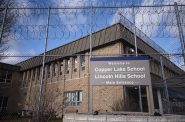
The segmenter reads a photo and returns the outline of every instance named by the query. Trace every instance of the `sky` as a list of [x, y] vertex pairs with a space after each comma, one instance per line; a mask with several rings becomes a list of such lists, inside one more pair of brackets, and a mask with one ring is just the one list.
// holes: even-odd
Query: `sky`
[[[10, 14], [14, 14], [16, 17], [16, 22], [13, 26], [9, 35], [7, 39], [3, 40], [8, 42], [7, 46], [10, 48], [6, 51], [6, 55], [13, 56], [16, 57], [9, 57], [2, 60], [2, 62], [13, 64], [29, 58], [32, 56], [40, 54], [44, 51], [44, 44], [46, 36], [46, 29], [48, 13], [48, 9], [14, 9], [7, 12]], [[173, 53], [174, 52], [180, 52], [180, 44], [176, 22], [176, 17], [174, 13], [174, 7], [165, 7], [149, 8], [143, 7], [137, 8], [134, 9], [135, 13], [135, 17], [136, 27], [140, 29], [167, 52]], [[50, 19], [49, 23], [48, 40], [48, 45], [47, 50], [52, 49], [67, 43], [84, 36], [90, 33], [90, 15], [91, 10], [85, 9], [51, 9]], [[174, 4], [175, 1], [179, 4], [185, 4], [184, 0], [122, 0], [60, 0], [16, 0], [16, 7], [28, 8], [35, 7], [45, 8], [49, 7], [72, 7], [91, 6], [89, 5], [98, 6], [126, 6], [134, 4], [135, 5], [143, 5], [141, 6], [149, 5]], [[94, 32], [117, 22], [120, 20], [127, 19], [133, 23], [132, 8], [100, 8], [98, 9], [93, 9], [92, 19], [93, 31]], [[185, 14], [185, 9], [180, 7], [182, 13], [181, 15], [183, 19]], [[176, 60], [175, 63], [181, 65], [183, 64], [181, 60]], [[172, 61], [176, 58], [171, 57]], [[28, 56], [26, 57], [18, 57], [20, 56]], [[184, 20], [181, 21], [184, 25]]]

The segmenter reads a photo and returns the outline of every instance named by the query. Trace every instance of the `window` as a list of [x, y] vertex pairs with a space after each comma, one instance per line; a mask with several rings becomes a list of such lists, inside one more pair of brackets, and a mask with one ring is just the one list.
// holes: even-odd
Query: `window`
[[27, 71], [27, 81], [30, 80], [31, 72], [29, 71]]
[[7, 71], [6, 82], [6, 83], [10, 83], [12, 78], [12, 73]]
[[48, 78], [50, 78], [50, 73], [51, 75], [50, 71], [50, 69], [51, 65], [49, 64], [48, 64], [47, 71]]
[[82, 91], [72, 91], [68, 92], [65, 92], [65, 105], [68, 106], [77, 106], [81, 105], [82, 101]]
[[[47, 78], [46, 77], [46, 67], [44, 67], [43, 72], [43, 79]], [[41, 77], [42, 75], [42, 69], [41, 71]]]
[[39, 84], [40, 74], [41, 67], [38, 67], [36, 70], [36, 75], [35, 80], [36, 78], [36, 84]]
[[154, 65], [154, 61], [151, 61], [150, 65], [151, 69], [151, 72], [154, 72], [155, 70]]
[[73, 71], [76, 72], [77, 72], [77, 66], [78, 64], [77, 57], [74, 57], [73, 59], [72, 68], [73, 66]]
[[8, 71], [2, 71], [4, 70], [0, 71], [0, 83], [10, 83], [12, 78], [12, 72]]
[[80, 62], [82, 63], [80, 65], [82, 70], [85, 70], [85, 54], [82, 54], [81, 57]]
[[37, 79], [39, 80], [40, 79], [40, 75], [41, 73], [42, 67], [39, 67], [37, 70]]
[[70, 59], [67, 59], [66, 70], [66, 74], [69, 74], [70, 67], [70, 63], [71, 63]]
[[28, 71], [26, 71], [26, 78], [25, 83], [25, 87], [27, 87], [30, 79], [29, 80], [30, 76], [29, 78], [30, 72]]
[[156, 61], [155, 63], [155, 70], [157, 75], [161, 75], [160, 72], [161, 67], [160, 66]]
[[23, 88], [25, 86], [26, 76], [26, 72], [23, 72], [22, 84]]
[[26, 75], [25, 86], [26, 88], [28, 86], [30, 78], [30, 73], [31, 75], [30, 71], [26, 71]]
[[53, 76], [56, 76], [57, 72], [58, 64], [56, 62], [53, 66], [53, 70], [52, 73], [53, 71]]
[[32, 81], [36, 80], [35, 79], [35, 71], [37, 70], [33, 69], [32, 72]]
[[60, 64], [60, 75], [62, 75], [63, 69], [63, 61], [61, 61]]
[[5, 112], [6, 112], [7, 109], [8, 97], [0, 96], [0, 113]]
[[23, 72], [22, 82], [23, 80], [24, 82], [26, 73], [27, 72]]

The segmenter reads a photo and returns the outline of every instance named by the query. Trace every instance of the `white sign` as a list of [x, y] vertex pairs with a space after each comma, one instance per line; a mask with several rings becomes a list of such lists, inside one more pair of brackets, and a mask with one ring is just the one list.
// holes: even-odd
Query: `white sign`
[[149, 68], [149, 62], [147, 57], [143, 57], [139, 56], [135, 57], [131, 56], [133, 57], [105, 57], [91, 58], [91, 67], [90, 84], [93, 85], [151, 85], [150, 71]]

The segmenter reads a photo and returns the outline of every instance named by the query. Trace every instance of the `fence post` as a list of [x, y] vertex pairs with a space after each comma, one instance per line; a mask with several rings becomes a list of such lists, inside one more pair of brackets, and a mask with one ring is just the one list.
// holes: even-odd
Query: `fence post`
[[167, 103], [167, 108], [169, 114], [170, 112], [169, 99], [168, 87], [167, 84], [164, 71], [163, 62], [162, 56], [160, 56], [160, 60], [161, 68], [162, 78], [164, 82], [165, 92]]
[[39, 121], [40, 111], [40, 107], [43, 107], [41, 106], [43, 101], [42, 102], [42, 98], [44, 91], [44, 84], [45, 86], [43, 79], [45, 64], [45, 60], [47, 48], [48, 38], [49, 27], [50, 13], [51, 9], [49, 6], [48, 11], [48, 15], [47, 20], [46, 31], [45, 44], [43, 56], [42, 66], [42, 70], [40, 78], [41, 79], [40, 82], [39, 99], [38, 103], [39, 101], [38, 106], [38, 119]]
[[[138, 56], [137, 43], [136, 29], [135, 20], [135, 13], [134, 6], [133, 4], [132, 9], [133, 23], [133, 27], [134, 31], [133, 29], [134, 33], [134, 41], [135, 51], [135, 55]], [[138, 90], [139, 94], [139, 103], [140, 111], [143, 112], [142, 101], [141, 91], [141, 87], [139, 84], [139, 92]]]
[[1, 27], [0, 40], [0, 45], [2, 43], [2, 39], [4, 27], [5, 20], [7, 15], [8, 6], [6, 6], [4, 15]]
[[89, 99], [88, 103], [89, 107], [88, 105], [88, 113], [91, 114], [93, 113], [93, 87], [90, 82], [90, 74], [91, 76], [90, 71], [90, 60], [92, 57], [92, 26], [93, 22], [92, 24], [93, 19], [92, 21], [93, 12], [93, 8], [91, 4], [91, 8], [90, 11], [91, 9], [90, 16], [90, 36], [89, 34], [90, 40], [89, 39], [90, 43], [90, 46], [89, 44], [90, 48], [90, 52], [89, 63], [89, 67], [88, 71], [89, 69], [88, 75], [89, 73], [89, 98], [88, 101]]
[[181, 43], [182, 53], [184, 61], [184, 66], [185, 64], [185, 42], [183, 33], [183, 29], [181, 23], [179, 12], [177, 4], [177, 1], [176, 3], [175, 1], [174, 6], [176, 17], [177, 25], [179, 33], [180, 43]]
[[134, 35], [134, 43], [136, 56], [138, 56], [137, 43], [136, 29], [135, 20], [135, 15], [134, 4], [132, 7], [132, 11], [133, 21], [134, 33], [133, 31]]
[[160, 114], [163, 114], [163, 108], [161, 96], [160, 88], [157, 88], [157, 95], [158, 99], [159, 107]]

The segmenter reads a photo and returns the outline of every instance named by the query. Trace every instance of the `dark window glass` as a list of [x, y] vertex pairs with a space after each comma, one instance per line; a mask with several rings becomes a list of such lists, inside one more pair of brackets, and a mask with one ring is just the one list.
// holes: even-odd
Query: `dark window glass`
[[35, 71], [37, 70], [33, 69], [32, 74], [32, 79], [34, 82], [35, 78]]
[[7, 109], [8, 97], [0, 97], [0, 112], [6, 112]]
[[69, 74], [70, 67], [70, 63], [71, 63], [70, 59], [67, 59], [66, 68], [66, 74]]
[[81, 64], [80, 65], [82, 70], [85, 70], [85, 54], [82, 54], [80, 60]]
[[42, 67], [38, 68], [37, 73], [37, 78], [39, 81], [40, 77], [40, 76], [42, 68], [40, 68]]
[[50, 63], [47, 68], [47, 73], [49, 79], [50, 77], [50, 65], [51, 67]]
[[72, 65], [74, 73], [75, 72], [77, 72], [77, 68], [78, 64], [77, 57], [74, 57], [73, 60], [73, 65]]
[[0, 83], [10, 83], [12, 79], [12, 72], [10, 71], [2, 71], [4, 70], [0, 71]]
[[72, 91], [68, 92], [65, 92], [65, 99], [66, 97], [65, 101], [65, 105], [68, 106], [79, 106], [82, 102], [82, 91]]
[[60, 66], [60, 75], [62, 75], [63, 69], [63, 61], [61, 61]]
[[57, 72], [58, 64], [56, 62], [53, 66], [53, 76], [56, 76]]

